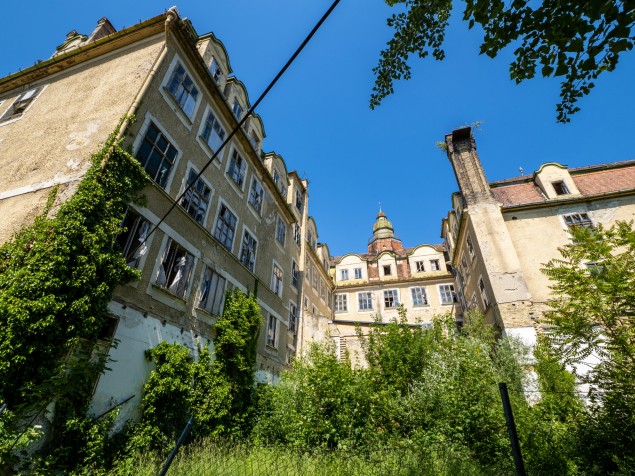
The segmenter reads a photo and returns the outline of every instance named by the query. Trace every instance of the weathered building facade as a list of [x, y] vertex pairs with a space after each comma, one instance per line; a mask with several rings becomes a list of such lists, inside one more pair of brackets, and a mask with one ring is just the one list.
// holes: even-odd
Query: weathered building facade
[[333, 323], [338, 332], [334, 335], [341, 357], [348, 352], [352, 361], [358, 363], [363, 362], [357, 331], [358, 327], [363, 334], [371, 323], [389, 322], [399, 318], [398, 309], [401, 304], [406, 311], [408, 323], [414, 326], [430, 326], [434, 316], [444, 314], [461, 315], [461, 310], [457, 305], [457, 297], [454, 287], [454, 279], [446, 264], [446, 255], [444, 245], [433, 245], [423, 244], [410, 248], [404, 248], [385, 213], [380, 210], [373, 227], [373, 233], [368, 243], [367, 254], [349, 254], [331, 259], [331, 275], [335, 284]]
[[633, 220], [635, 216], [635, 160], [571, 169], [556, 163], [546, 163], [532, 174], [490, 183], [486, 178], [476, 151], [476, 145], [470, 129], [462, 128], [446, 136], [447, 154], [455, 172], [460, 191], [452, 195], [452, 209], [442, 223], [442, 231], [455, 277], [455, 284], [461, 307], [465, 309], [477, 308], [485, 312], [487, 320], [506, 333], [516, 335], [532, 345], [540, 328], [540, 319], [550, 295], [549, 279], [540, 271], [544, 264], [560, 255], [558, 249], [571, 241], [570, 230], [575, 227], [610, 226], [618, 220]]

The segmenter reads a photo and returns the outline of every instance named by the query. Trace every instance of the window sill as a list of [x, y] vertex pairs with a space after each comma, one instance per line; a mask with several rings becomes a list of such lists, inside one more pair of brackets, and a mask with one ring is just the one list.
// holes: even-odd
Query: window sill
[[186, 310], [186, 300], [172, 293], [164, 288], [160, 286], [155, 283], [151, 283], [149, 287], [148, 293], [151, 297], [160, 302], [171, 307], [183, 312]]
[[[239, 186], [233, 179], [229, 174], [228, 172], [225, 172], [225, 178], [229, 184], [242, 200], [244, 194], [244, 190], [241, 188]], [[244, 186], [244, 180], [243, 182], [243, 188]]]

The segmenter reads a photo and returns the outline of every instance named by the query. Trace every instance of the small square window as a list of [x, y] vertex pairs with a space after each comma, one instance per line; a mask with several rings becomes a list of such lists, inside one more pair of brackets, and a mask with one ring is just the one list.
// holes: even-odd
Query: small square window
[[360, 268], [356, 268], [354, 269], [355, 279], [362, 279], [362, 269]]
[[418, 261], [414, 264], [416, 264], [416, 268], [417, 272], [425, 272], [425, 268], [424, 263], [423, 261]]
[[391, 270], [391, 266], [389, 265], [384, 265], [383, 268], [383, 272], [385, 276], [388, 276], [392, 274]]
[[440, 265], [439, 260], [430, 260], [430, 265], [431, 271], [439, 271], [440, 269]]
[[349, 273], [348, 269], [342, 269], [341, 272], [341, 280], [344, 281], [349, 279]]
[[570, 192], [564, 181], [556, 181], [558, 182], [553, 182], [552, 185], [557, 196], [558, 195], [566, 195], [570, 194]]

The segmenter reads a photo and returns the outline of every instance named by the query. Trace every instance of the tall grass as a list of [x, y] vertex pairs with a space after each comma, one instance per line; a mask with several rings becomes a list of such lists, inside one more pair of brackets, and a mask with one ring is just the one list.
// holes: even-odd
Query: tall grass
[[[203, 440], [183, 448], [168, 471], [169, 476], [196, 476], [200, 475], [237, 476], [268, 476], [277, 475], [328, 476], [356, 476], [366, 475], [375, 476], [412, 476], [416, 475], [445, 476], [465, 475], [470, 476], [492, 474], [491, 470], [486, 473], [473, 461], [448, 448], [425, 449], [406, 447], [354, 450], [339, 449], [335, 450], [312, 448], [254, 446], [245, 444], [232, 445]], [[146, 454], [137, 459], [130, 460], [116, 472], [120, 474], [132, 474], [136, 476], [157, 475], [165, 460], [157, 456]]]

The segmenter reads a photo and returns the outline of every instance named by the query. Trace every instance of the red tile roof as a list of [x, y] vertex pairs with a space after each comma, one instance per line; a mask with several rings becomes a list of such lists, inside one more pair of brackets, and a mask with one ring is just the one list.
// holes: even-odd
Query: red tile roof
[[[606, 193], [635, 190], [635, 160], [569, 169], [572, 178], [582, 196], [591, 196]], [[533, 176], [524, 176], [490, 183], [491, 190], [495, 199], [504, 206], [520, 205], [534, 203], [547, 202], [547, 198], [533, 182]]]

